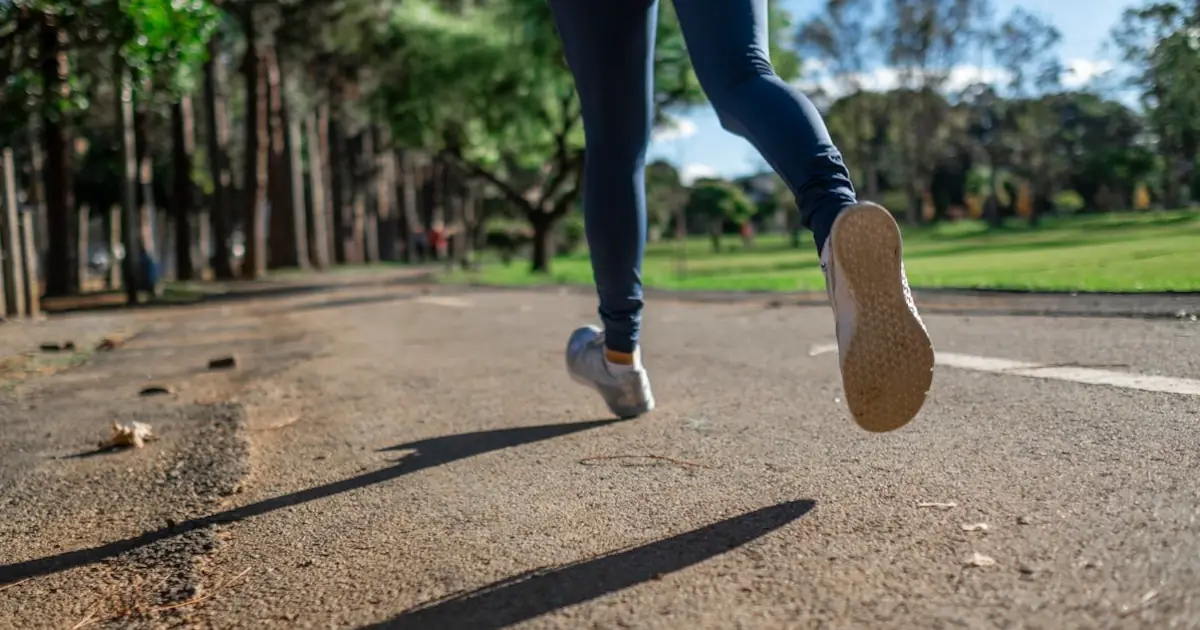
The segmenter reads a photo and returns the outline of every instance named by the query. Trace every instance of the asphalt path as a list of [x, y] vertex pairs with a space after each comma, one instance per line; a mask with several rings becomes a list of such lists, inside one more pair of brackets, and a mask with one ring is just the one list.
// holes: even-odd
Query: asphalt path
[[[1057, 297], [1058, 312], [1035, 315], [994, 301], [967, 308], [925, 297], [939, 362], [929, 402], [917, 420], [898, 432], [876, 436], [857, 429], [844, 409], [828, 307], [792, 299], [685, 299], [657, 294], [646, 312], [644, 353], [660, 408], [642, 419], [614, 422], [598, 397], [566, 378], [561, 350], [572, 327], [595, 320], [593, 300], [580, 292], [440, 288], [389, 282], [112, 316], [101, 323], [138, 332], [120, 349], [96, 354], [80, 367], [13, 385], [0, 395], [0, 627], [419, 628], [1200, 628], [1200, 455], [1200, 325], [1166, 305], [1122, 314]], [[150, 422], [161, 437], [138, 451], [96, 452], [95, 442], [112, 420]], [[210, 372], [208, 359], [235, 353], [237, 368]], [[82, 315], [62, 320], [86, 332], [101, 326]], [[166, 395], [139, 396], [146, 385], [164, 385]], [[59, 334], [49, 325], [30, 328], [34, 336]]]

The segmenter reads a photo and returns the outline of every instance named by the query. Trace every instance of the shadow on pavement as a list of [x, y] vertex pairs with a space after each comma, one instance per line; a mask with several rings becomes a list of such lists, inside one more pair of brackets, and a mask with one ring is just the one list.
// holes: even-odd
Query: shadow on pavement
[[388, 276], [370, 277], [356, 280], [329, 276], [304, 282], [294, 281], [250, 280], [209, 283], [198, 283], [198, 289], [173, 288], [162, 298], [132, 305], [127, 303], [123, 293], [114, 291], [42, 299], [42, 307], [47, 313], [56, 314], [111, 311], [134, 309], [156, 309], [186, 307], [202, 304], [281, 299], [328, 293], [346, 289], [373, 287], [398, 287], [424, 285], [433, 281], [432, 272], [408, 272]]
[[168, 527], [97, 547], [66, 552], [52, 556], [0, 566], [0, 585], [88, 565], [205, 527], [244, 520], [259, 515], [389, 481], [410, 473], [490, 452], [558, 437], [619, 422], [614, 419], [480, 431], [428, 439], [386, 448], [379, 451], [412, 450], [388, 467], [335, 482], [268, 499], [237, 508], [187, 521]]
[[493, 630], [503, 628], [573, 605], [646, 582], [699, 563], [741, 546], [780, 528], [808, 513], [816, 504], [810, 500], [796, 500], [763, 508], [665, 539], [573, 564], [520, 574], [475, 590], [455, 595], [419, 606], [385, 622], [364, 627], [359, 630], [426, 629]]

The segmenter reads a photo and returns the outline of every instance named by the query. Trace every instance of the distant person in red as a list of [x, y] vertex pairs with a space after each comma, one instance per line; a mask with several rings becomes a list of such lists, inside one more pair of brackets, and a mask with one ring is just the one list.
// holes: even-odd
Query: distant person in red
[[436, 260], [440, 260], [444, 257], [446, 246], [447, 237], [446, 230], [444, 223], [440, 221], [435, 221], [428, 233], [429, 245], [432, 252], [432, 257]]

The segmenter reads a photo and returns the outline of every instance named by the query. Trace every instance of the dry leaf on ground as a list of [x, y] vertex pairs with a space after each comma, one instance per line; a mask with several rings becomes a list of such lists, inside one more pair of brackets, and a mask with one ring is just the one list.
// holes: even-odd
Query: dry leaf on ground
[[136, 421], [122, 425], [114, 422], [111, 427], [112, 432], [109, 438], [100, 442], [99, 448], [113, 448], [131, 446], [135, 448], [142, 448], [146, 442], [156, 439], [150, 425]]

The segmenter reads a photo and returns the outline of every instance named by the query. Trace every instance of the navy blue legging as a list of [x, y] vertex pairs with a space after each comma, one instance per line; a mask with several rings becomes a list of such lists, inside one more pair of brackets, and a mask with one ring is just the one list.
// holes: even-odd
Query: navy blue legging
[[[643, 304], [641, 278], [646, 232], [644, 169], [653, 122], [654, 94], [653, 62], [658, 0], [549, 0], [581, 102], [586, 140], [583, 199], [587, 237], [608, 349], [631, 353], [637, 345]], [[848, 171], [819, 114], [811, 102], [775, 74], [768, 53], [767, 0], [673, 0], [697, 77], [724, 127], [751, 142], [794, 192], [803, 225], [813, 231], [818, 248], [822, 247], [837, 214], [857, 201]]]

